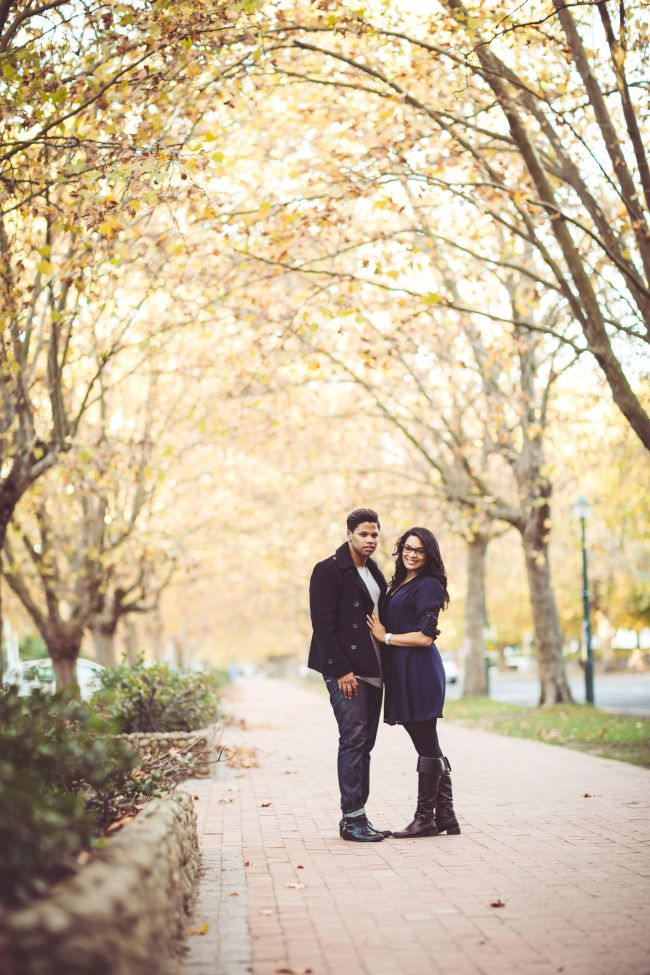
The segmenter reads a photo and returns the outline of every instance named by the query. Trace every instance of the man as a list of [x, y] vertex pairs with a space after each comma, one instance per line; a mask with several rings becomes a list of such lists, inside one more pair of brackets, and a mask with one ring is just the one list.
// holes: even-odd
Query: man
[[310, 582], [310, 606], [313, 629], [308, 665], [323, 675], [339, 730], [338, 773], [342, 814], [339, 833], [343, 839], [361, 842], [379, 842], [391, 832], [376, 830], [367, 819], [365, 807], [369, 791], [370, 754], [376, 738], [382, 698], [382, 683], [379, 653], [365, 619], [374, 609], [377, 613], [386, 593], [386, 581], [376, 562], [371, 557], [378, 544], [380, 527], [378, 514], [370, 508], [359, 508], [347, 516], [347, 541], [331, 556], [315, 565]]

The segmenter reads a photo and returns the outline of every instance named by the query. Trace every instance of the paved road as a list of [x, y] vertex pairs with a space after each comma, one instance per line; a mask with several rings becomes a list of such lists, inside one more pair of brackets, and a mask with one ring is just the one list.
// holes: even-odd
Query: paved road
[[[595, 703], [600, 707], [634, 714], [650, 716], [650, 674], [622, 674], [597, 674], [595, 678]], [[490, 669], [490, 693], [493, 699], [525, 705], [536, 705], [539, 694], [539, 685], [534, 675], [511, 673], [502, 674]], [[585, 701], [584, 678], [581, 673], [572, 673], [570, 677], [570, 685], [575, 701]], [[448, 686], [448, 696], [452, 699], [460, 695], [462, 688], [460, 684]]]
[[[441, 738], [454, 767], [454, 785], [462, 835], [414, 840], [387, 840], [369, 846], [341, 841], [337, 836], [336, 729], [326, 696], [318, 691], [282, 681], [244, 681], [230, 688], [227, 706], [247, 726], [226, 729], [227, 741], [258, 750], [259, 768], [219, 769], [217, 780], [187, 783], [196, 796], [205, 872], [193, 923], [188, 954], [180, 975], [275, 975], [281, 973], [324, 975], [578, 975], [650, 975], [650, 930], [647, 923], [650, 888], [650, 771], [532, 741], [519, 740], [443, 723]], [[414, 806], [415, 759], [410, 742], [401, 729], [381, 726], [373, 762], [371, 816], [376, 826], [403, 826], [410, 818]]]

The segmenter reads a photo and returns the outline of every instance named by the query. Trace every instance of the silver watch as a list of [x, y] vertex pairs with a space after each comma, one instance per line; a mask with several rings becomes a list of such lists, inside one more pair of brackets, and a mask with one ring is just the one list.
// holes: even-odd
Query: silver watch
[[390, 645], [391, 640], [394, 634], [386, 632], [385, 636], [384, 641], [386, 645]]

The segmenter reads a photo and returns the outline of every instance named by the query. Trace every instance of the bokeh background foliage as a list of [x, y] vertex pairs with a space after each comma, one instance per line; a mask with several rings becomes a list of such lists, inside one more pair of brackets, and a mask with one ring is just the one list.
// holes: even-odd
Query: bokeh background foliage
[[486, 642], [496, 651], [508, 643], [537, 653], [545, 703], [566, 697], [561, 650], [580, 635], [578, 530], [570, 506], [580, 492], [590, 496], [594, 513], [589, 528], [595, 614], [603, 655], [617, 656], [613, 633], [647, 627], [650, 602], [648, 551], [648, 339], [650, 332], [647, 126], [648, 29], [643, 2], [565, 5], [537, 0], [516, 12], [500, 1], [277, 0], [210, 4], [199, 0], [37, 5], [22, 0], [1, 6], [0, 287], [2, 291], [0, 526], [3, 613], [24, 637], [30, 627], [51, 654], [60, 688], [71, 684], [81, 649], [110, 666], [124, 650], [132, 664], [142, 649], [159, 659], [215, 662], [305, 652], [310, 632], [305, 592], [311, 566], [341, 542], [345, 512], [362, 503], [378, 507], [383, 521], [382, 563], [389, 571], [392, 542], [409, 523], [428, 524], [439, 535], [449, 570], [452, 604], [443, 624], [442, 647], [479, 662]]

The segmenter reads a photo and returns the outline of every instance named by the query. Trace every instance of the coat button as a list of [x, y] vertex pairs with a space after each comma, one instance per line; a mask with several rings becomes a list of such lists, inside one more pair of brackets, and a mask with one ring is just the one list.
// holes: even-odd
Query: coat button
[[354, 622], [356, 623], [353, 623], [353, 628], [356, 629], [358, 628], [358, 623]]
[[360, 604], [358, 601], [355, 601], [353, 606], [358, 608]]
[[351, 650], [356, 650], [357, 648], [357, 646], [353, 644], [352, 646], [351, 644]]
[[333, 664], [333, 660], [328, 658], [328, 662], [330, 665]]

